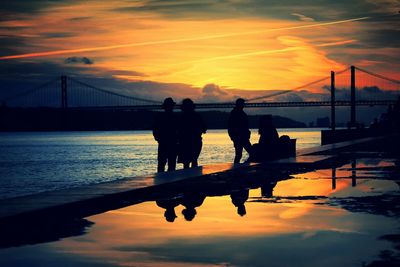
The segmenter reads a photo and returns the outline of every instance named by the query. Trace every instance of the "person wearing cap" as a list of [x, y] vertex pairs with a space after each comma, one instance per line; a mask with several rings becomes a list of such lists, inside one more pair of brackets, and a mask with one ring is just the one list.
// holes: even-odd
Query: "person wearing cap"
[[237, 98], [235, 106], [231, 112], [229, 117], [228, 128], [228, 133], [230, 137], [233, 142], [235, 150], [235, 154], [234, 163], [240, 163], [241, 157], [242, 159], [243, 147], [247, 151], [250, 158], [251, 149], [252, 147], [250, 141], [250, 137], [251, 133], [249, 129], [248, 120], [247, 114], [243, 111], [245, 104], [245, 100], [241, 98]]
[[164, 112], [157, 114], [153, 127], [153, 135], [155, 139], [158, 143], [158, 161], [157, 172], [164, 172], [166, 164], [168, 163], [168, 171], [172, 171], [176, 169], [177, 149], [178, 136], [177, 127], [177, 118], [173, 110], [175, 103], [172, 98], [168, 97], [164, 101], [162, 105]]
[[195, 110], [195, 104], [191, 99], [187, 98], [182, 101], [181, 107], [182, 113], [179, 122], [178, 133], [179, 147], [179, 151], [178, 162], [183, 164], [185, 168], [194, 167], [198, 167], [198, 158], [200, 154], [202, 147], [202, 134], [206, 132], [207, 128], [203, 120], [199, 114]]

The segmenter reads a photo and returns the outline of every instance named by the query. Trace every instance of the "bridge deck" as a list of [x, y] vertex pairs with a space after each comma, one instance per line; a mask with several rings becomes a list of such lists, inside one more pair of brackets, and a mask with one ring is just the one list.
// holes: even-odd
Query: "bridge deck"
[[[305, 101], [303, 102], [250, 102], [246, 103], [246, 108], [259, 108], [294, 107], [331, 107], [331, 101]], [[118, 106], [95, 106], [79, 107], [69, 106], [69, 109], [82, 110], [106, 110], [110, 109], [115, 110], [155, 110], [162, 109], [161, 104], [152, 104], [148, 105], [144, 105], [126, 106], [122, 105]], [[233, 103], [196, 103], [196, 109], [231, 109], [236, 105], [232, 102]], [[360, 101], [356, 101], [355, 104], [357, 106], [383, 106], [394, 105], [396, 102], [396, 100], [364, 100]], [[334, 106], [351, 106], [351, 101], [336, 101]], [[175, 108], [179, 109], [180, 105], [178, 104]]]
[[298, 170], [300, 167], [304, 171], [312, 169], [327, 168], [326, 164], [331, 162], [335, 155], [328, 156], [324, 155], [309, 155], [312, 153], [317, 153], [334, 154], [336, 149], [348, 149], [353, 145], [371, 142], [377, 138], [367, 138], [365, 139], [322, 146], [309, 149], [298, 150], [296, 157], [279, 160], [267, 163], [238, 164], [234, 165], [229, 163], [208, 165], [192, 169], [178, 170], [173, 172], [128, 178], [116, 181], [103, 183], [82, 187], [42, 193], [34, 195], [2, 200], [0, 202], [0, 223], [8, 223], [17, 220], [39, 220], [48, 217], [60, 216], [77, 217], [84, 217], [100, 213], [112, 209], [120, 208], [132, 204], [139, 203], [147, 200], [149, 194], [154, 194], [154, 189], [160, 189], [160, 186], [166, 186], [178, 183], [192, 179], [205, 179], [209, 178], [218, 179], [226, 175], [240, 175], [246, 173], [252, 175], [266, 169], [281, 170]]

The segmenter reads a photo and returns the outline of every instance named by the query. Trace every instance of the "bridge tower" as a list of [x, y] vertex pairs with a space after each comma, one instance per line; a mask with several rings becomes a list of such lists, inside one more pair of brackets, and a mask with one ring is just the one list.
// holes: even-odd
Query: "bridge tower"
[[356, 125], [356, 88], [355, 71], [355, 67], [353, 66], [351, 66], [351, 100], [350, 98], [351, 106], [350, 123], [350, 127], [355, 127]]
[[61, 106], [63, 109], [67, 109], [68, 107], [67, 90], [67, 76], [63, 75], [61, 77]]
[[335, 112], [335, 72], [333, 71], [331, 71], [331, 129], [334, 130], [335, 130], [336, 123]]

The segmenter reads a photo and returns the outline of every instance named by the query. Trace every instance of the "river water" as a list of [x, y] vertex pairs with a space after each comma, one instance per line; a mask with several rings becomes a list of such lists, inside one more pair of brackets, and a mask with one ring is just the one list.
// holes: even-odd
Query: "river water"
[[[146, 174], [154, 173], [156, 169], [157, 145], [153, 138], [151, 131], [97, 131], [93, 132], [22, 132], [0, 133], [0, 199], [10, 198], [42, 192], [61, 189], [114, 180]], [[203, 148], [199, 160], [200, 165], [233, 161], [234, 149], [226, 130], [209, 130], [203, 137]], [[278, 129], [280, 136], [285, 134], [297, 139], [297, 149], [320, 145], [320, 129], [312, 129]], [[256, 130], [252, 130], [251, 143], [256, 143], [259, 137]], [[182, 168], [180, 163], [177, 168]], [[243, 159], [247, 157], [246, 152]]]

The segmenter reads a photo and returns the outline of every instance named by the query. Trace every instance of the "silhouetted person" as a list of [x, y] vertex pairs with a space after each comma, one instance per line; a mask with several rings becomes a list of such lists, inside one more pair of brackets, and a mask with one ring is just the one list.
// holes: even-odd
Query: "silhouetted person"
[[189, 168], [191, 163], [191, 167], [198, 167], [198, 158], [200, 154], [202, 147], [202, 134], [206, 132], [207, 128], [203, 120], [199, 114], [195, 112], [195, 105], [191, 99], [188, 98], [183, 100], [181, 106], [182, 112], [181, 117], [179, 123], [178, 131], [179, 147], [179, 153], [178, 162], [183, 163], [184, 168]]
[[166, 199], [156, 200], [157, 207], [158, 206], [164, 209], [165, 209], [164, 216], [167, 222], [174, 222], [175, 218], [177, 217], [175, 211], [175, 207], [177, 207], [180, 203], [180, 199], [172, 198], [174, 199]]
[[279, 136], [277, 130], [274, 125], [273, 123], [272, 116], [270, 115], [265, 115], [260, 117], [260, 121], [259, 132], [260, 136], [259, 140], [259, 144], [264, 147], [274, 147], [279, 141]]
[[234, 143], [235, 153], [234, 163], [239, 163], [242, 157], [243, 147], [247, 151], [250, 158], [251, 152], [251, 148], [250, 137], [251, 133], [249, 129], [248, 119], [247, 115], [243, 110], [245, 104], [245, 100], [241, 98], [236, 99], [236, 104], [230, 114], [228, 125], [228, 133], [231, 139]]
[[252, 150], [253, 152], [252, 161], [260, 161], [273, 159], [279, 157], [281, 153], [279, 149], [279, 136], [277, 131], [273, 123], [271, 115], [264, 115], [260, 117], [259, 126], [259, 131], [258, 131], [260, 135], [259, 142], [253, 146]]
[[185, 208], [181, 211], [184, 216], [185, 220], [190, 221], [192, 221], [197, 213], [196, 208], [201, 206], [205, 200], [206, 196], [198, 193], [188, 193], [183, 196], [181, 203]]
[[168, 171], [175, 170], [176, 166], [177, 150], [178, 135], [177, 130], [177, 118], [173, 111], [175, 103], [172, 98], [166, 98], [164, 101], [162, 106], [165, 112], [158, 114], [155, 120], [153, 128], [153, 134], [155, 139], [158, 143], [158, 161], [157, 172], [164, 172], [165, 165], [168, 161]]
[[237, 214], [241, 216], [247, 215], [246, 214], [246, 209], [244, 204], [247, 200], [249, 196], [249, 190], [247, 189], [242, 189], [231, 193], [231, 195], [230, 196], [233, 204], [236, 208], [237, 206]]

